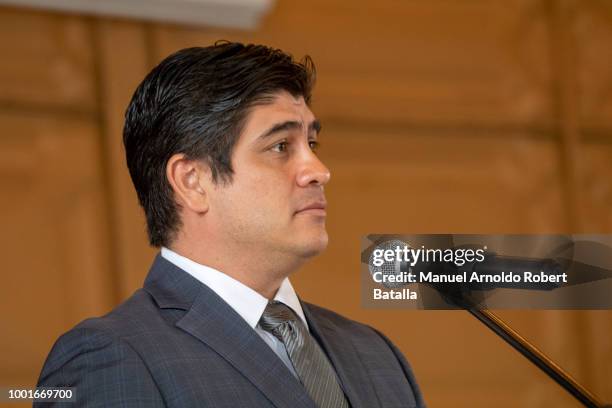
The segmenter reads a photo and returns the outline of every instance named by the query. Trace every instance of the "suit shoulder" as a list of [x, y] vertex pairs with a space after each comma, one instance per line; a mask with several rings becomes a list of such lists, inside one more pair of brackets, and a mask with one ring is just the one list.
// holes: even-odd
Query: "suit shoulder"
[[129, 298], [106, 315], [87, 319], [81, 322], [58, 338], [50, 352], [43, 371], [52, 371], [69, 363], [78, 356], [88, 353], [93, 353], [116, 351], [125, 346], [121, 340], [126, 337], [130, 337], [138, 333], [139, 328], [147, 324], [142, 321], [147, 319], [147, 313], [142, 313], [152, 301], [146, 298], [150, 295], [139, 289]]
[[96, 331], [103, 331], [119, 337], [136, 330], [148, 319], [157, 314], [157, 308], [151, 296], [143, 289], [139, 289], [127, 299], [117, 306], [104, 316], [91, 318], [85, 320], [79, 323], [74, 329], [90, 329]]
[[144, 307], [146, 301], [139, 292], [105, 316], [86, 320], [64, 334], [56, 341], [44, 364], [38, 380], [38, 386], [55, 387], [74, 387], [78, 389], [77, 396], [77, 406], [163, 406], [163, 398], [148, 367], [140, 354], [128, 338], [135, 332], [143, 331], [136, 326], [132, 331], [126, 327], [134, 324], [133, 308]]

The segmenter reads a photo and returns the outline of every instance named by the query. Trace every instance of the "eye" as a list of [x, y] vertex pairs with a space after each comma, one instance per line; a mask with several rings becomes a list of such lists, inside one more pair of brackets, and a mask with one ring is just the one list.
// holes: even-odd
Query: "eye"
[[286, 152], [288, 147], [288, 142], [284, 141], [283, 141], [276, 144], [271, 147], [271, 150], [277, 152]]
[[320, 146], [320, 143], [318, 141], [314, 140], [310, 140], [309, 142], [309, 146], [312, 151], [315, 152], [317, 151]]

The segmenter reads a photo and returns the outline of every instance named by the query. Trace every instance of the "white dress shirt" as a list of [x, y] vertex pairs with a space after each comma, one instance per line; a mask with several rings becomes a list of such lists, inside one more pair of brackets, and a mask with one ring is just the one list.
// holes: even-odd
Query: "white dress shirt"
[[[241, 316], [273, 350], [294, 375], [298, 377], [287, 354], [284, 344], [272, 334], [258, 327], [258, 323], [268, 303], [268, 299], [239, 281], [213, 268], [195, 262], [165, 247], [161, 248], [161, 256], [181, 269], [185, 271], [210, 288]], [[297, 296], [288, 278], [284, 278], [273, 300], [281, 302], [291, 308], [302, 321], [308, 330], [308, 326]]]

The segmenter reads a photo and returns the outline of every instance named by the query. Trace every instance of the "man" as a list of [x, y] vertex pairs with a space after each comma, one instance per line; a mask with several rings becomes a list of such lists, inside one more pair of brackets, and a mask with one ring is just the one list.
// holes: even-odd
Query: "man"
[[141, 289], [106, 316], [84, 321], [57, 341], [42, 370], [39, 386], [75, 386], [78, 406], [248, 407], [423, 407], [424, 403], [409, 364], [388, 339], [375, 330], [298, 299], [287, 277], [324, 249], [328, 243], [324, 190], [331, 174], [315, 154], [320, 124], [309, 108], [315, 68], [308, 57], [300, 64], [281, 51], [262, 46], [223, 42], [210, 47], [181, 50], [160, 63], [138, 87], [127, 110], [124, 137], [128, 167], [147, 221], [150, 244], [161, 248]]

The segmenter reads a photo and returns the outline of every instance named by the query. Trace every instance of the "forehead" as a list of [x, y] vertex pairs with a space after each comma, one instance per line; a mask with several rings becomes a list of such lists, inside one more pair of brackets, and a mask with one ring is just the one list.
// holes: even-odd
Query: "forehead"
[[309, 124], [316, 119], [313, 113], [305, 102], [302, 96], [295, 97], [285, 91], [280, 91], [274, 95], [270, 101], [264, 104], [255, 106], [251, 108], [246, 118], [245, 125], [242, 131], [240, 139], [253, 139], [276, 123], [288, 121], [295, 121], [303, 123], [303, 129], [307, 129]]

